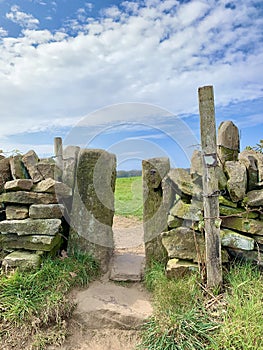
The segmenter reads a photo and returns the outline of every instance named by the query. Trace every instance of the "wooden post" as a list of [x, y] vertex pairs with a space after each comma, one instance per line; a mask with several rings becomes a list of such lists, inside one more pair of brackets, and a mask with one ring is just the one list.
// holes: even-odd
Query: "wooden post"
[[[63, 169], [63, 151], [62, 138], [60, 137], [55, 137], [54, 140], [54, 148], [55, 162], [58, 168], [62, 171]], [[56, 180], [61, 180], [61, 177], [60, 172], [57, 172], [55, 175]]]
[[203, 194], [205, 229], [206, 255], [207, 287], [210, 288], [220, 288], [222, 284], [222, 266], [221, 251], [220, 228], [219, 210], [218, 193], [218, 180], [216, 175], [217, 159], [217, 153], [216, 130], [215, 122], [214, 99], [213, 86], [206, 86], [198, 88], [201, 137], [203, 159]]

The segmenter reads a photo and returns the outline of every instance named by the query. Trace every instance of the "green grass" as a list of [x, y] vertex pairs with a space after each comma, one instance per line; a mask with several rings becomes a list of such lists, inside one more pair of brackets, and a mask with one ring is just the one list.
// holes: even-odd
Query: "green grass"
[[221, 350], [230, 350], [234, 349], [245, 350], [250, 350], [263, 349], [263, 340], [262, 336], [263, 322], [263, 278], [262, 274], [257, 267], [249, 264], [242, 265], [238, 265], [232, 268], [226, 277], [227, 290], [225, 299], [227, 304], [227, 308], [226, 313], [223, 314], [222, 325], [218, 333], [215, 338], [217, 345], [212, 349]]
[[142, 177], [138, 176], [139, 177], [119, 178], [116, 179], [115, 198], [115, 214], [117, 215], [129, 217], [127, 216], [134, 216], [142, 220], [143, 212], [143, 206], [142, 183]]
[[158, 263], [153, 263], [151, 268], [146, 271], [145, 282], [147, 288], [153, 292], [153, 298], [154, 314], [145, 325], [142, 334], [142, 340], [137, 349], [158, 350], [192, 350], [196, 349], [203, 350], [243, 350], [250, 349], [258, 350], [263, 349], [262, 331], [263, 327], [263, 300], [262, 296], [263, 284], [263, 277], [258, 269], [249, 264], [237, 265], [233, 266], [225, 276], [225, 293], [215, 296], [201, 288], [198, 275], [186, 276], [180, 279], [167, 279], [164, 273], [164, 267]]
[[204, 298], [202, 292], [197, 284], [197, 276], [195, 275], [185, 277], [181, 279], [168, 279], [164, 274], [164, 267], [158, 263], [153, 263], [153, 267], [146, 271], [145, 281], [147, 288], [153, 291], [153, 297], [154, 315], [146, 324], [143, 331], [141, 344], [139, 345], [139, 349], [156, 350], [195, 350], [204, 349], [204, 346], [213, 344], [212, 336], [217, 328], [217, 325], [203, 307]]
[[74, 302], [68, 296], [71, 289], [75, 286], [84, 286], [97, 275], [99, 270], [98, 265], [91, 256], [87, 255], [78, 254], [73, 257], [66, 258], [62, 260], [58, 258], [54, 259], [48, 258], [44, 261], [41, 268], [33, 272], [23, 272], [15, 271], [12, 275], [0, 275], [0, 348], [24, 348], [25, 344], [29, 344], [34, 349], [45, 349], [47, 344], [52, 343], [59, 344], [64, 341], [66, 334], [66, 321], [71, 315], [75, 306]]

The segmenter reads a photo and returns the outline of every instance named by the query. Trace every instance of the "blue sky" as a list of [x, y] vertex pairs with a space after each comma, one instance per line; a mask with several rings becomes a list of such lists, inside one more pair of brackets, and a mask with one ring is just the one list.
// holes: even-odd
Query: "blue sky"
[[0, 0], [0, 148], [7, 152], [18, 148], [22, 153], [34, 148], [41, 157], [53, 154], [53, 137], [62, 136], [65, 144], [73, 143], [88, 147], [104, 148], [118, 155], [119, 168], [139, 167], [142, 159], [157, 156], [170, 156], [173, 166], [187, 166], [192, 150], [199, 142], [199, 124], [197, 91], [199, 86], [214, 85], [217, 126], [224, 120], [233, 120], [241, 131], [241, 147], [256, 144], [263, 136], [263, 4], [261, 0], [162, 0], [117, 1], [41, 0]]

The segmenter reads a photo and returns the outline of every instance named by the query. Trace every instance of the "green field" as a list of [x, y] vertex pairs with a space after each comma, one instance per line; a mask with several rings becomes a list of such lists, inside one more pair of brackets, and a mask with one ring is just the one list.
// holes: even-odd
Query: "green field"
[[123, 216], [134, 216], [142, 220], [143, 210], [143, 206], [142, 183], [142, 176], [137, 176], [139, 177], [119, 178], [116, 179], [115, 198], [115, 214]]

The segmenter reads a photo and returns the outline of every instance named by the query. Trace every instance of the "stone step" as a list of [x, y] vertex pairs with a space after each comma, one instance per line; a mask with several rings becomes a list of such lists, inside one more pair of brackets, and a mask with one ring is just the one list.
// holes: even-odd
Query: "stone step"
[[152, 313], [152, 307], [149, 299], [149, 294], [143, 289], [141, 285], [133, 285], [129, 287], [125, 287], [112, 282], [95, 281], [90, 285], [88, 289], [82, 291], [78, 291], [74, 299], [76, 300], [77, 306], [74, 312], [74, 318], [87, 329], [111, 329], [136, 330], [140, 328], [145, 321]]
[[119, 253], [115, 253], [112, 260], [112, 265], [110, 275], [110, 280], [117, 281], [122, 281], [139, 282], [142, 280], [145, 262], [145, 256], [131, 253], [125, 253], [123, 254]]

